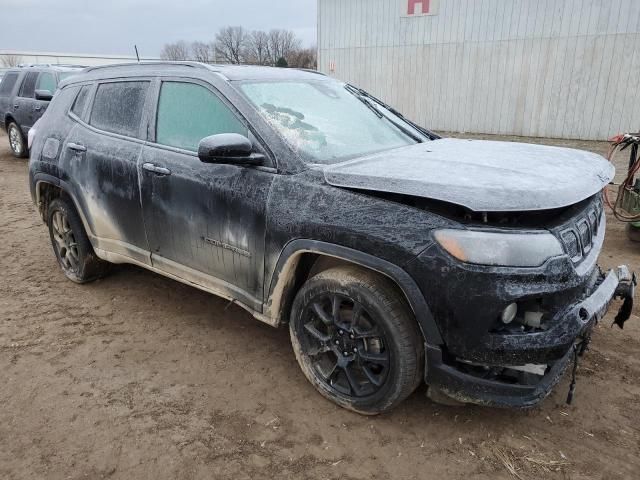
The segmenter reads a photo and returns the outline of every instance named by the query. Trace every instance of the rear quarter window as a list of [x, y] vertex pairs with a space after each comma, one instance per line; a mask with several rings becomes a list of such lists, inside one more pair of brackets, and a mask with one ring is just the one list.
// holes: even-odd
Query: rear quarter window
[[128, 82], [116, 82], [99, 84], [93, 104], [89, 123], [98, 129], [131, 137], [138, 137], [144, 106], [149, 85], [149, 81], [132, 81]]
[[9, 95], [12, 91], [18, 78], [19, 74], [17, 73], [9, 73], [4, 76], [0, 85], [0, 95]]
[[71, 110], [74, 114], [80, 118], [82, 118], [82, 114], [87, 101], [89, 91], [91, 87], [90, 85], [83, 85], [79, 91], [75, 99]]

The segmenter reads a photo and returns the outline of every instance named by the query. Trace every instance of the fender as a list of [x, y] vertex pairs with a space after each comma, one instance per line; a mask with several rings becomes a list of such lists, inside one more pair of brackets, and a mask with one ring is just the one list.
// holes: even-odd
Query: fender
[[34, 175], [32, 184], [35, 185], [35, 195], [34, 199], [36, 208], [40, 209], [40, 202], [41, 184], [46, 183], [53, 185], [61, 189], [72, 201], [81, 219], [86, 232], [92, 244], [95, 237], [89, 225], [84, 212], [72, 191], [68, 183], [54, 176], [39, 172]]
[[278, 321], [281, 314], [282, 302], [286, 288], [292, 279], [293, 273], [301, 255], [305, 253], [313, 253], [325, 255], [341, 259], [367, 268], [376, 271], [392, 280], [401, 290], [405, 296], [415, 316], [427, 344], [432, 345], [442, 345], [443, 341], [432, 314], [420, 290], [413, 279], [401, 268], [387, 261], [351, 248], [319, 241], [304, 239], [297, 239], [288, 243], [281, 252], [272, 277], [269, 292], [265, 306], [265, 314]]

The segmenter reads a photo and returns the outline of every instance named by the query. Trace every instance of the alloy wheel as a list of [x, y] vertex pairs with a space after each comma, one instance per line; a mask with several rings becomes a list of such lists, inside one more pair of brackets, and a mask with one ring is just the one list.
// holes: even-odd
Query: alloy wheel
[[58, 210], [53, 213], [52, 220], [53, 238], [58, 255], [63, 268], [68, 271], [77, 272], [80, 261], [80, 256], [76, 239], [67, 217], [62, 211]]
[[10, 145], [13, 151], [18, 155], [22, 154], [23, 145], [22, 140], [20, 133], [15, 125], [11, 125], [9, 129], [9, 139]]
[[359, 398], [371, 396], [382, 388], [387, 378], [390, 365], [390, 354], [387, 341], [380, 325], [372, 314], [360, 303], [340, 294], [330, 293], [314, 299], [308, 304], [304, 312], [301, 331], [303, 352], [309, 359], [314, 373], [319, 380], [332, 390], [340, 394]]

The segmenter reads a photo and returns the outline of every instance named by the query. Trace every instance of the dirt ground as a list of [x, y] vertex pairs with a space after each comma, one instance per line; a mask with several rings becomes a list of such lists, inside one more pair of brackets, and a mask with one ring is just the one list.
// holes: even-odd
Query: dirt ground
[[[484, 479], [632, 479], [640, 472], [640, 322], [637, 308], [624, 331], [611, 327], [612, 313], [596, 329], [592, 347], [580, 365], [576, 399], [570, 407], [564, 403], [568, 388], [567, 377], [541, 406], [524, 412], [473, 407], [444, 407], [429, 402], [422, 387], [393, 413], [369, 419], [338, 408], [317, 394], [298, 368], [285, 329], [277, 330], [253, 320], [248, 314], [218, 298], [135, 267], [119, 267], [108, 278], [82, 287], [65, 280], [55, 261], [46, 229], [33, 208], [27, 187], [27, 161], [11, 158], [5, 135], [0, 139], [0, 479], [214, 479], [308, 478], [375, 479], [479, 478]], [[601, 265], [607, 269], [625, 262], [640, 273], [640, 246], [628, 242], [622, 225], [610, 219]], [[605, 143], [552, 141], [601, 152], [607, 149]]]

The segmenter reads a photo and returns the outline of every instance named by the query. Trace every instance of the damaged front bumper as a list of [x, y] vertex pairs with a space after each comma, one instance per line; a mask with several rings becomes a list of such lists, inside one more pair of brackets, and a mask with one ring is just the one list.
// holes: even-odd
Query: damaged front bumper
[[571, 325], [570, 330], [565, 330], [565, 334], [572, 336], [572, 341], [558, 360], [556, 352], [548, 363], [543, 365], [520, 364], [504, 365], [492, 365], [447, 358], [440, 347], [427, 346], [425, 380], [430, 389], [435, 389], [457, 402], [503, 407], [528, 407], [536, 404], [546, 397], [558, 382], [573, 358], [574, 351], [584, 351], [589, 341], [593, 326], [604, 317], [612, 298], [622, 298], [624, 302], [614, 322], [622, 327], [631, 312], [636, 280], [625, 265], [607, 273], [594, 291], [586, 298], [572, 306], [566, 313], [566, 325]]

